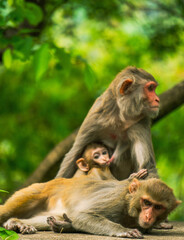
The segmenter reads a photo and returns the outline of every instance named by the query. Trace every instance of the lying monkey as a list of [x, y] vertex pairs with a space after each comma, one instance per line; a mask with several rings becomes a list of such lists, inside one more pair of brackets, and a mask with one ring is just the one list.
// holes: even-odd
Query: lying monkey
[[[111, 179], [103, 181], [98, 179], [94, 179], [84, 175], [85, 176], [78, 177], [71, 179], [56, 179], [43, 184], [35, 184], [25, 189], [19, 191], [0, 208], [2, 222], [7, 218], [14, 216], [21, 218], [23, 216], [28, 219], [22, 219], [10, 218], [4, 225], [5, 228], [26, 233], [33, 233], [37, 230], [45, 230], [49, 228], [46, 222], [47, 217], [53, 216], [56, 222], [54, 223], [50, 217], [47, 221], [57, 226], [57, 221], [63, 220], [63, 213], [67, 214], [71, 220], [68, 225], [75, 230], [99, 235], [116, 236], [114, 237], [143, 238], [142, 233], [138, 230], [146, 229], [150, 229], [155, 225], [166, 219], [169, 213], [177, 207], [180, 201], [176, 200], [172, 190], [164, 183], [160, 180], [154, 178], [140, 181], [136, 179], [119, 181]], [[135, 229], [127, 229], [129, 228], [137, 228]]]
[[[109, 155], [107, 150], [104, 145], [100, 144], [91, 144], [84, 150], [83, 157], [77, 160], [77, 164], [80, 170], [86, 172], [88, 171], [88, 175], [77, 177], [73, 179], [55, 179], [46, 183], [42, 183], [34, 184], [28, 187], [18, 191], [11, 197], [7, 201], [5, 204], [0, 206], [0, 225], [4, 223], [5, 228], [14, 230], [18, 232], [25, 233], [33, 233], [37, 230], [47, 230], [54, 229], [54, 225], [50, 220], [51, 228], [47, 223], [47, 217], [54, 216], [59, 220], [62, 220], [60, 227], [64, 227], [64, 231], [70, 231], [70, 232], [75, 230], [67, 217], [65, 213], [64, 207], [62, 204], [61, 195], [64, 200], [68, 202], [67, 198], [70, 197], [67, 189], [71, 189], [71, 193], [73, 192], [72, 188], [75, 187], [75, 183], [79, 182], [79, 191], [85, 187], [88, 192], [88, 188], [81, 183], [84, 179], [88, 179], [89, 183], [89, 190], [91, 188], [90, 184], [92, 184], [94, 179], [114, 179], [114, 177], [112, 176], [108, 167], [110, 163]], [[144, 169], [130, 177], [142, 178], [147, 175], [147, 171], [148, 170]], [[78, 202], [79, 198], [74, 197], [70, 200]], [[12, 217], [23, 218], [26, 218], [21, 220], [12, 218]], [[65, 192], [66, 191], [63, 196], [63, 191]]]
[[[100, 181], [98, 180], [90, 181], [88, 178], [84, 179], [84, 187], [78, 187], [71, 193], [72, 187], [64, 191], [68, 193], [70, 197], [62, 201], [65, 205], [67, 214], [69, 214], [70, 220], [65, 214], [65, 221], [58, 221], [52, 216], [47, 219], [48, 223], [56, 233], [62, 231], [66, 232], [81, 231], [99, 235], [103, 235], [126, 238], [143, 238], [142, 232], [150, 230], [161, 222], [167, 218], [168, 214], [176, 208], [181, 202], [175, 198], [172, 189], [160, 180], [155, 178], [140, 181], [135, 178], [132, 180], [124, 180], [119, 182], [115, 180]], [[82, 197], [80, 202], [75, 201], [78, 195]], [[86, 196], [86, 185], [90, 188]], [[131, 230], [126, 228], [136, 228]]]

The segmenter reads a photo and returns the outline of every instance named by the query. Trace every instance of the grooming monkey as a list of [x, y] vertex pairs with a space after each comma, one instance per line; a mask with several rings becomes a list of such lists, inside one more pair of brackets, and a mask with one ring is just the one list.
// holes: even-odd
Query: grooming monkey
[[76, 170], [75, 161], [80, 158], [84, 148], [91, 142], [103, 142], [107, 147], [113, 151], [112, 159], [115, 159], [111, 165], [111, 172], [119, 181], [128, 178], [131, 173], [136, 172], [143, 168], [148, 169], [148, 174], [147, 178], [158, 177], [152, 144], [150, 128], [150, 120], [158, 115], [159, 109], [159, 99], [155, 92], [157, 86], [157, 82], [152, 75], [142, 69], [134, 67], [128, 67], [117, 75], [105, 92], [96, 100], [82, 124], [72, 148], [66, 155], [62, 163], [59, 171], [56, 177], [62, 177], [69, 178], [73, 176]]
[[[2, 206], [0, 206], [0, 219], [1, 223], [8, 219], [4, 224], [5, 228], [17, 231], [23, 233], [34, 233], [38, 230], [47, 230], [51, 228], [56, 232], [62, 230], [68, 232], [76, 231], [109, 236], [133, 238], [143, 238], [141, 231], [150, 229], [155, 225], [159, 223], [166, 218], [171, 211], [180, 203], [175, 197], [172, 190], [164, 183], [160, 180], [155, 178], [140, 181], [135, 178], [120, 181], [113, 179], [103, 181], [98, 179], [92, 178], [87, 175], [82, 176], [70, 179], [58, 178], [46, 183], [34, 184], [16, 193]], [[10, 218], [12, 216], [25, 219]]]

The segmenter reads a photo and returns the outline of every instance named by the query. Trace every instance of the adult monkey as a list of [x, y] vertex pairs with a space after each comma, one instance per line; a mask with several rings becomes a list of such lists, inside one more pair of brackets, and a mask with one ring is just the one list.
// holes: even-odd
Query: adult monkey
[[148, 178], [154, 177], [158, 177], [152, 144], [150, 126], [150, 120], [158, 115], [159, 109], [159, 99], [155, 92], [157, 85], [157, 83], [153, 76], [144, 70], [136, 67], [128, 67], [117, 75], [108, 88], [95, 102], [85, 119], [79, 131], [74, 144], [70, 151], [66, 155], [62, 163], [59, 171], [56, 177], [62, 177], [69, 178], [73, 176], [77, 168], [76, 169], [75, 161], [80, 157], [85, 146], [92, 142], [101, 142], [111, 149], [112, 149], [113, 153], [112, 159], [114, 159], [111, 169], [112, 172], [115, 177], [120, 180], [128, 178], [131, 173], [136, 172], [143, 168], [148, 169]]

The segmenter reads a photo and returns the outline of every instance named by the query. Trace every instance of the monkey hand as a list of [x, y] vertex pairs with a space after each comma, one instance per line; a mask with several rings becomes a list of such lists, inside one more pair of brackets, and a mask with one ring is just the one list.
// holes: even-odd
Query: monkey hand
[[172, 229], [173, 227], [173, 225], [169, 223], [166, 222], [162, 222], [154, 226], [155, 229]]
[[148, 170], [146, 169], [142, 169], [136, 173], [132, 173], [129, 177], [129, 179], [137, 178], [138, 179], [144, 179], [148, 174]]
[[112, 236], [123, 238], [132, 238], [143, 239], [143, 235], [142, 234], [139, 230], [135, 229], [131, 229], [133, 230], [130, 230], [126, 232], [120, 233]]
[[32, 234], [37, 232], [37, 229], [33, 226], [26, 224], [22, 223], [21, 220], [14, 218], [10, 218], [10, 219], [2, 225], [8, 230], [12, 230], [19, 233], [26, 234]]

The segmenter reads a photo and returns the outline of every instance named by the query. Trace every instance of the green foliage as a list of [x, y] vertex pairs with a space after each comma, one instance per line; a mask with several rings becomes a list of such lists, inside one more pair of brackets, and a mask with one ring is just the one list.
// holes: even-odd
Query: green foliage
[[10, 49], [8, 49], [4, 52], [3, 57], [3, 61], [4, 65], [7, 69], [11, 68], [12, 62], [12, 57]]
[[[161, 0], [155, 1], [138, 0], [116, 1], [89, 1], [79, 0], [75, 1], [51, 0], [46, 1], [0, 0], [0, 88], [1, 92], [0, 105], [0, 160], [1, 164], [0, 173], [0, 187], [11, 192], [18, 188], [36, 168], [49, 151], [60, 141], [70, 134], [73, 130], [79, 127], [93, 102], [105, 89], [120, 70], [128, 65], [135, 65], [143, 68], [154, 75], [160, 84], [158, 93], [165, 91], [184, 78], [183, 56], [184, 46], [184, 6], [182, 1]], [[159, 171], [161, 178], [171, 186], [179, 199], [184, 200], [183, 169], [184, 162], [183, 141], [183, 109], [179, 109], [159, 122], [152, 130], [154, 147]], [[184, 219], [182, 213], [183, 205], [170, 218], [175, 219]]]
[[34, 57], [33, 64], [34, 64], [35, 78], [36, 81], [40, 80], [40, 79], [46, 71], [47, 71], [50, 57], [49, 49], [49, 45], [47, 44], [42, 44], [39, 50], [38, 49]]
[[15, 240], [19, 239], [19, 237], [17, 233], [13, 231], [7, 230], [4, 228], [0, 227], [0, 239], [5, 240]]
[[[0, 194], [1, 192], [4, 193], [9, 193], [7, 191], [3, 190], [0, 189]], [[0, 196], [0, 203], [2, 203], [2, 198]]]

